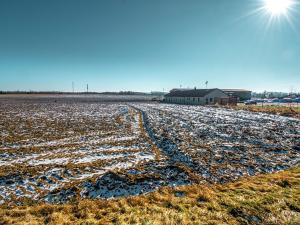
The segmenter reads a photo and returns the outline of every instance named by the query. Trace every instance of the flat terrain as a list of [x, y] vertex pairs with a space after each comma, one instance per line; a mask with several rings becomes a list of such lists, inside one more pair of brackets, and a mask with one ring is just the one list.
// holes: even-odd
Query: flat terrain
[[300, 118], [300, 104], [286, 104], [282, 103], [277, 105], [271, 105], [267, 103], [262, 104], [261, 102], [260, 104], [256, 105], [246, 105], [240, 104], [236, 107], [231, 107], [234, 109], [241, 110], [245, 110], [255, 112], [260, 112], [265, 113], [278, 115], [292, 117], [296, 118]]
[[[113, 100], [97, 96], [87, 97], [41, 97], [13, 96], [15, 97], [0, 97], [0, 195], [1, 213], [9, 218], [6, 222], [13, 221], [13, 216], [6, 209], [20, 209], [21, 216], [14, 218], [31, 218], [42, 224], [48, 215], [53, 219], [57, 208], [45, 204], [61, 204], [70, 216], [70, 222], [74, 216], [69, 210], [74, 201], [88, 204], [93, 208], [93, 198], [101, 202], [111, 198], [128, 197], [108, 203], [122, 205], [121, 201], [149, 201], [161, 208], [170, 208], [166, 205], [160, 205], [157, 200], [152, 202], [151, 195], [160, 199], [160, 192], [168, 196], [175, 190], [179, 190], [170, 204], [175, 204], [180, 199], [188, 204], [192, 201], [188, 196], [200, 195], [198, 188], [204, 188], [209, 193], [214, 190], [221, 191], [223, 186], [228, 188], [243, 183], [235, 181], [245, 177], [272, 173], [300, 166], [300, 120], [296, 118], [241, 110], [208, 107], [173, 105], [150, 103], [135, 99], [123, 101]], [[284, 173], [290, 176], [287, 184], [280, 178], [284, 186], [292, 187], [290, 197], [299, 192], [299, 170], [295, 169]], [[299, 202], [290, 200], [284, 205], [292, 204], [296, 210], [290, 209], [294, 216], [288, 216], [286, 220], [293, 221], [299, 218], [297, 211]], [[29, 214], [27, 210], [39, 210], [35, 207], [50, 207], [52, 211], [40, 216]], [[270, 178], [266, 174], [261, 183], [268, 182], [260, 188], [266, 189]], [[232, 218], [220, 214], [222, 223], [230, 222]], [[33, 208], [14, 208], [18, 205], [33, 205]], [[102, 213], [97, 222], [104, 222]], [[137, 197], [152, 192], [149, 197]], [[97, 221], [93, 210], [93, 222]], [[233, 202], [238, 195], [230, 197]], [[143, 206], [142, 202], [136, 203], [139, 207]], [[264, 220], [261, 214], [257, 220]], [[110, 210], [116, 210], [112, 205]], [[286, 221], [282, 217], [279, 221]], [[239, 221], [234, 219], [233, 224]], [[195, 195], [189, 193], [190, 189]], [[126, 222], [124, 218], [119, 221]]]
[[30, 206], [10, 207], [6, 206], [0, 207], [0, 223], [5, 224], [79, 224], [103, 225], [112, 224], [150, 224], [157, 225], [164, 224], [168, 225], [179, 224], [217, 225], [228, 224], [234, 225], [243, 224], [264, 224], [281, 225], [285, 224], [296, 225], [300, 223], [300, 167], [277, 173], [244, 178], [234, 182], [222, 185], [195, 185], [172, 188], [165, 187], [146, 195], [108, 200], [80, 200], [75, 202], [60, 205], [46, 204], [42, 204]]

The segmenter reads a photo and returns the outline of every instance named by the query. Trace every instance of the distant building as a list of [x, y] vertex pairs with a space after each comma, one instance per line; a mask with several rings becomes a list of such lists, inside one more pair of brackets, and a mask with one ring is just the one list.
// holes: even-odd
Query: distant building
[[237, 101], [243, 101], [250, 100], [251, 98], [252, 92], [248, 90], [240, 89], [220, 89], [230, 97], [235, 97], [239, 100]]
[[231, 103], [235, 101], [231, 98], [221, 90], [219, 89], [198, 89], [194, 88], [196, 89], [174, 89], [170, 91], [171, 92], [166, 95], [165, 94], [165, 99], [164, 101], [168, 103], [182, 104], [197, 105], [210, 105], [217, 104], [226, 105]]

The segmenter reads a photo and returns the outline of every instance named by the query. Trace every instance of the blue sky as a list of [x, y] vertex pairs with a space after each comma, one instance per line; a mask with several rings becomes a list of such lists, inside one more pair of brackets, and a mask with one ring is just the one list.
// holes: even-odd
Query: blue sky
[[268, 25], [270, 15], [263, 13], [250, 13], [263, 5], [263, 0], [116, 0], [0, 0], [0, 90], [43, 90], [72, 91], [72, 81], [74, 81], [76, 91], [83, 91], [87, 82], [91, 91], [108, 91], [131, 90], [137, 91], [168, 90], [174, 87], [204, 87], [205, 80], [209, 81], [209, 87], [230, 88], [244, 88], [256, 91], [270, 90], [287, 91], [300, 89], [300, 12], [299, 5], [294, 5], [294, 11], [289, 14], [292, 19], [292, 24], [283, 16]]

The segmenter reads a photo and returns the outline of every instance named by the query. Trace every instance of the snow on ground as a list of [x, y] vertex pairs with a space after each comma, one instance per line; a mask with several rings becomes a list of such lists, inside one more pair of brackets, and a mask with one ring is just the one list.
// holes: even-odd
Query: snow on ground
[[147, 119], [147, 128], [156, 144], [175, 162], [179, 162], [183, 163], [192, 169], [201, 176], [212, 182], [223, 182], [234, 179], [244, 175], [251, 175], [282, 170], [300, 164], [300, 120], [281, 116], [232, 110], [228, 109], [211, 107], [190, 106], [159, 104], [136, 104], [134, 106], [142, 111]]
[[0, 118], [0, 204], [10, 203], [21, 204], [25, 198], [56, 203], [68, 201], [75, 197], [86, 198], [109, 198], [148, 193], [162, 186], [184, 185], [192, 183], [196, 177], [200, 180], [210, 182], [226, 182], [245, 175], [252, 175], [282, 170], [300, 164], [300, 120], [265, 114], [209, 107], [138, 103], [116, 103], [64, 102], [62, 98], [56, 103], [44, 101], [5, 101], [1, 103]]
[[76, 185], [89, 179], [100, 176], [111, 170], [115, 171], [132, 167], [145, 162], [154, 160], [151, 144], [141, 136], [140, 127], [140, 114], [125, 104], [51, 104], [31, 103], [25, 104], [5, 103], [0, 113], [1, 138], [0, 147], [0, 201], [6, 202], [25, 197], [40, 200], [50, 192], [54, 192], [75, 181]]

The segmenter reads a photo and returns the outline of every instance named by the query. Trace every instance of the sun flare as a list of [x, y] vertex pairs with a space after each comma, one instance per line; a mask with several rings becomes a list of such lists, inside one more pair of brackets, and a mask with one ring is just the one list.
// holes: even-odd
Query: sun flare
[[274, 16], [286, 15], [289, 10], [293, 4], [293, 1], [291, 0], [264, 0], [264, 7], [268, 13], [269, 13]]

